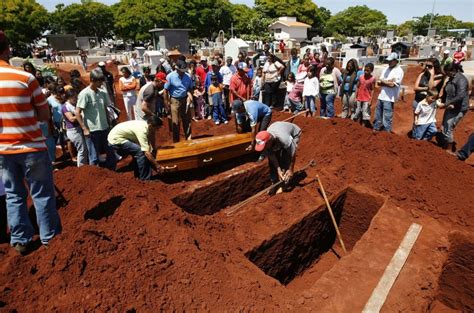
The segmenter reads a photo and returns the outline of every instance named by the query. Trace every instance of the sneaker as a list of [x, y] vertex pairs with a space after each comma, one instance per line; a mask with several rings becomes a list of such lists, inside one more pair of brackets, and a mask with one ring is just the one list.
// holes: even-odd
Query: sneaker
[[228, 124], [228, 121], [226, 120], [222, 123], [227, 124]]
[[24, 255], [23, 256], [27, 254], [29, 249], [29, 243], [26, 244], [16, 243], [12, 245], [14, 246], [13, 247], [20, 255]]
[[220, 123], [221, 122], [217, 121], [216, 120], [215, 125], [219, 125]]

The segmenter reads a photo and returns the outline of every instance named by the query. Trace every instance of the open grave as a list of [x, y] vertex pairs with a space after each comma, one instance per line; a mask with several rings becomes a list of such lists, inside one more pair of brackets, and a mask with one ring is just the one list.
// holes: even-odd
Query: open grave
[[[311, 267], [322, 275], [325, 271], [330, 270], [340, 257], [342, 251], [339, 243], [336, 238], [336, 232], [325, 204], [320, 206], [285, 231], [276, 235], [271, 239], [264, 242], [259, 246], [246, 253], [246, 257], [268, 275], [276, 279], [282, 284], [287, 285], [297, 276], [304, 275], [304, 271]], [[348, 188], [333, 198], [331, 205], [338, 225], [348, 253], [369, 227], [372, 219], [377, 213], [383, 203], [383, 199]]]

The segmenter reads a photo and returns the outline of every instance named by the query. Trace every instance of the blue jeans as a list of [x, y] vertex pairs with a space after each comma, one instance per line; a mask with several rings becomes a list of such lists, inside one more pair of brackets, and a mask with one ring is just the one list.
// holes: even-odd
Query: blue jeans
[[320, 96], [321, 105], [320, 114], [321, 117], [327, 117], [332, 118], [335, 116], [334, 103], [335, 98], [336, 94], [327, 94], [321, 93]]
[[213, 116], [213, 120], [216, 122], [222, 122], [227, 121], [227, 118], [225, 110], [223, 106], [222, 102], [218, 104], [214, 103], [213, 102], [212, 110]]
[[[103, 130], [99, 131], [91, 131], [89, 138], [90, 140], [86, 139], [86, 143], [88, 150], [89, 148], [90, 164], [97, 164], [101, 167], [107, 168], [111, 170], [115, 170], [117, 160], [116, 159], [115, 154], [113, 150], [108, 143], [107, 138], [109, 131], [107, 130]], [[93, 149], [90, 147], [92, 142]]]
[[465, 145], [457, 152], [460, 159], [464, 160], [468, 158], [474, 150], [474, 133], [472, 133], [469, 138]]
[[419, 125], [415, 125], [413, 132], [413, 137], [418, 140], [430, 140], [436, 135], [437, 131], [437, 129], [435, 123], [431, 123], [429, 124]]
[[26, 244], [31, 241], [34, 234], [34, 229], [28, 215], [27, 201], [28, 191], [25, 185], [25, 180], [35, 207], [41, 242], [44, 244], [48, 243], [53, 237], [61, 232], [61, 224], [59, 215], [56, 208], [56, 201], [51, 162], [46, 151], [5, 155], [0, 155], [0, 168], [2, 168], [2, 178], [7, 196], [7, 214], [11, 237], [10, 241], [12, 245], [17, 243]]
[[316, 112], [315, 96], [306, 96], [305, 99], [305, 109], [309, 110], [312, 113]]
[[376, 109], [375, 111], [374, 130], [381, 130], [383, 125], [384, 130], [388, 132], [392, 132], [392, 128], [393, 112], [394, 102], [380, 100], [380, 98], [377, 103]]
[[442, 132], [443, 140], [447, 143], [453, 143], [454, 141], [454, 130], [456, 126], [457, 126], [464, 116], [465, 112], [446, 109], [443, 116], [442, 127]]
[[150, 180], [152, 175], [151, 166], [150, 161], [146, 157], [144, 153], [139, 145], [133, 142], [129, 141], [125, 141], [123, 144], [111, 146], [116, 150], [116, 152], [120, 155], [124, 157], [130, 154], [133, 158], [134, 175], [141, 180]]

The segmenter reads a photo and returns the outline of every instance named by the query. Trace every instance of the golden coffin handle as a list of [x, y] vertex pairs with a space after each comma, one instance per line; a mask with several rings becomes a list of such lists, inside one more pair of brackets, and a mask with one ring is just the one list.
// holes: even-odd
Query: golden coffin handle
[[167, 170], [172, 170], [177, 168], [177, 165], [172, 165], [174, 166], [165, 166], [164, 169]]
[[213, 161], [213, 158], [211, 157], [208, 159], [203, 159], [203, 163], [209, 163]]

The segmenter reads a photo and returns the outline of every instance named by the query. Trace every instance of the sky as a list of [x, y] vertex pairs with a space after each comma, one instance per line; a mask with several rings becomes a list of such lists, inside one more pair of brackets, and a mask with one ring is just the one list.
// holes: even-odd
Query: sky
[[[314, 1], [318, 6], [327, 8], [334, 14], [345, 9], [350, 6], [359, 5], [366, 5], [370, 8], [380, 10], [387, 16], [389, 24], [399, 24], [405, 21], [410, 20], [417, 16], [422, 16], [432, 11], [433, 3], [435, 3], [435, 14], [446, 15], [453, 15], [456, 19], [468, 22], [474, 22], [474, 0], [316, 0]], [[38, 2], [44, 6], [50, 11], [54, 10], [55, 6], [60, 3], [68, 4], [81, 1], [67, 0], [60, 1], [48, 0], [38, 0]], [[231, 0], [232, 3], [241, 3], [253, 6], [254, 0]], [[100, 2], [111, 4], [118, 2], [117, 0], [101, 0]]]

